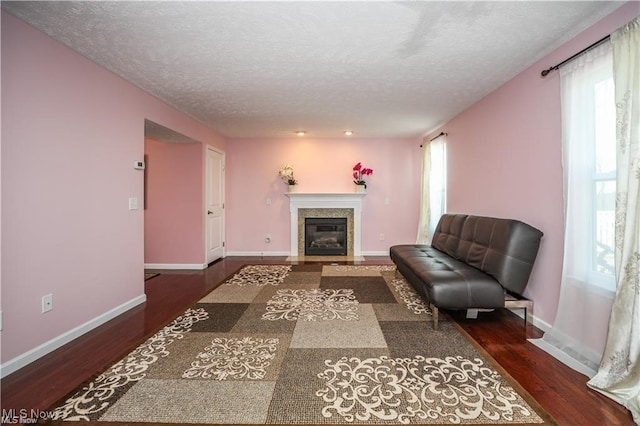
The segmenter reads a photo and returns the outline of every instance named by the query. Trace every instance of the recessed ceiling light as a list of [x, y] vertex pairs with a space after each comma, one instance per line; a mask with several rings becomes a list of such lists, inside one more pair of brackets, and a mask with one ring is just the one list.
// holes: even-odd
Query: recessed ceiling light
[[347, 136], [351, 136], [355, 133], [353, 132], [354, 131], [348, 130], [343, 133]]
[[304, 131], [297, 131], [295, 132], [296, 134], [297, 135], [301, 137], [306, 135], [306, 132]]

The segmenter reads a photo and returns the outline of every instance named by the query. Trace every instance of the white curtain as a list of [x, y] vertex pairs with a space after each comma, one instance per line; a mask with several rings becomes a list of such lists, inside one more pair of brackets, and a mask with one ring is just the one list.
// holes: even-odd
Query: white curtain
[[598, 373], [588, 384], [593, 388], [610, 397], [630, 410], [636, 423], [640, 424], [640, 52], [640, 16], [611, 35], [615, 87], [617, 148], [616, 231], [615, 258], [617, 285], [615, 301], [612, 310], [606, 347]]
[[417, 242], [420, 244], [430, 244], [437, 224], [440, 218], [446, 211], [446, 135], [441, 135], [436, 138], [423, 144], [423, 168], [421, 190], [421, 196]]
[[[613, 94], [611, 44], [607, 42], [589, 51], [560, 69], [563, 135], [562, 133], [562, 149], [564, 180], [565, 224], [564, 253], [560, 295], [554, 326], [541, 339], [531, 341], [575, 369], [590, 377], [595, 374], [603, 352], [607, 333], [607, 326], [615, 289], [615, 282], [613, 274], [614, 210], [615, 160], [615, 108]], [[598, 203], [602, 204], [602, 209], [593, 209]], [[610, 208], [606, 208], [609, 199]]]

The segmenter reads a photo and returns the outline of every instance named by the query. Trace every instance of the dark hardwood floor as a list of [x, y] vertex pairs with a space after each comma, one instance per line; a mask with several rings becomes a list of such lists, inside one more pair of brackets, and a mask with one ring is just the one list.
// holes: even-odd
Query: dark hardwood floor
[[[0, 406], [4, 412], [11, 409], [46, 410], [86, 381], [105, 369], [173, 319], [246, 263], [286, 263], [284, 257], [228, 257], [213, 264], [204, 271], [162, 271], [162, 274], [145, 282], [146, 303], [131, 310], [22, 369], [1, 380]], [[627, 410], [586, 386], [587, 378], [565, 366], [530, 343], [525, 339], [542, 336], [540, 330], [532, 326], [525, 326], [521, 318], [506, 310], [498, 310], [490, 313], [481, 313], [476, 320], [467, 320], [462, 313], [451, 313], [451, 317], [526, 390], [562, 425], [634, 425], [631, 416]], [[362, 264], [391, 263], [388, 257], [368, 257]]]

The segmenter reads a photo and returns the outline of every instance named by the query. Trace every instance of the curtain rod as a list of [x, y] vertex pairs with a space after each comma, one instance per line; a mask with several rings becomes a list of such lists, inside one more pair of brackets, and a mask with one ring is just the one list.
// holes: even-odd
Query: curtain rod
[[606, 36], [587, 47], [565, 60], [556, 65], [549, 68], [541, 72], [541, 77], [546, 77], [549, 73], [558, 69], [563, 65], [567, 63], [585, 52], [586, 52], [604, 42], [610, 39], [610, 35]]
[[[438, 138], [442, 136], [447, 136], [447, 133], [441, 132], [441, 133], [429, 140], [429, 142], [431, 142]], [[421, 144], [420, 146], [422, 149], [423, 145], [423, 144]]]
[[446, 136], [447, 134], [443, 132], [442, 132], [436, 136], [428, 141], [430, 142], [442, 136]]

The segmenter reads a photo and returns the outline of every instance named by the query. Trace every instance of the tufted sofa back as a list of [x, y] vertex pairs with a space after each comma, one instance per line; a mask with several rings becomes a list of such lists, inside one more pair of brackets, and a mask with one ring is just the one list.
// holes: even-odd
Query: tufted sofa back
[[510, 291], [521, 295], [526, 287], [539, 247], [543, 233], [539, 230], [518, 220], [455, 214], [445, 214], [441, 218], [437, 226], [432, 242], [432, 247], [488, 274], [498, 281], [502, 286]]

